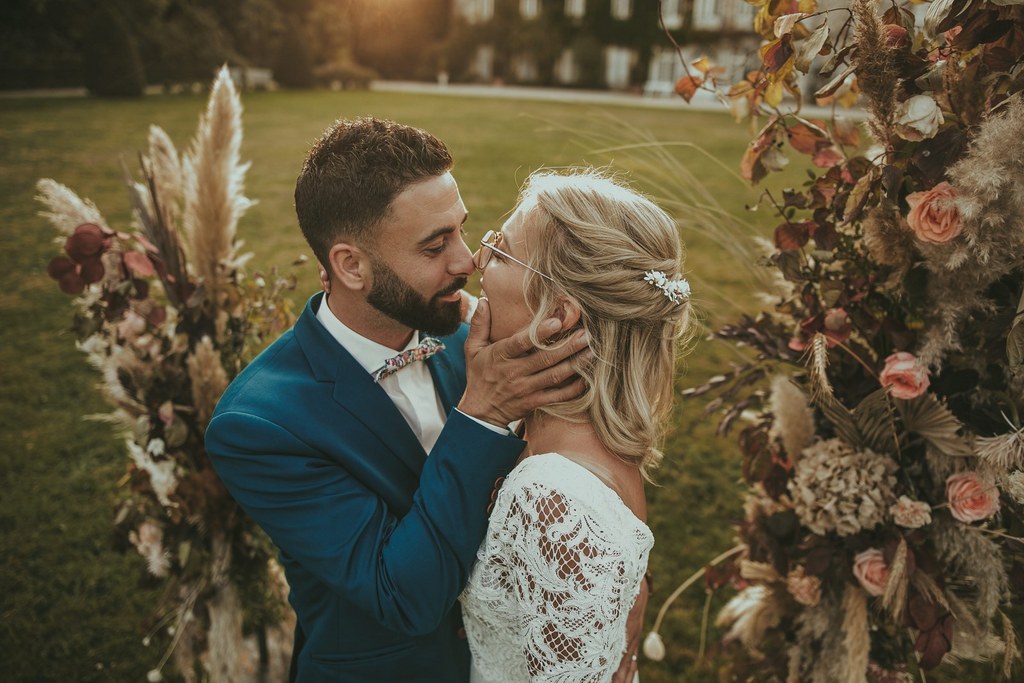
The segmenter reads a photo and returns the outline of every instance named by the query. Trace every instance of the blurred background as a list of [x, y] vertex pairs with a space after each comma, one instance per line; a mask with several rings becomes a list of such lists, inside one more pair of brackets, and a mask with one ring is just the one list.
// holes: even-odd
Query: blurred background
[[741, 0], [493, 0], [39, 0], [6, 0], [0, 10], [0, 89], [85, 88], [96, 94], [138, 95], [147, 86], [173, 91], [208, 82], [213, 68], [225, 63], [234, 66], [246, 87], [361, 87], [374, 78], [461, 83], [525, 84], [668, 94], [682, 71], [680, 59], [664, 31], [684, 48], [688, 58], [706, 54], [728, 71], [742, 69], [758, 42], [751, 29], [755, 8]]
[[[752, 131], [734, 122], [722, 107], [709, 100], [707, 112], [689, 108], [672, 92], [687, 63], [709, 54], [728, 80], [744, 71], [759, 42], [751, 29], [753, 9], [741, 0], [328, 0], [7, 0], [0, 7], [0, 516], [0, 661], [5, 681], [140, 681], [158, 664], [172, 635], [156, 627], [153, 612], [165, 590], [130, 544], [113, 533], [112, 512], [125, 491], [126, 447], [110, 425], [84, 418], [108, 410], [95, 386], [100, 378], [75, 347], [72, 304], [46, 274], [46, 263], [62, 249], [34, 197], [37, 178], [51, 177], [96, 203], [114, 229], [130, 230], [131, 208], [123, 183], [123, 164], [134, 167], [151, 123], [161, 126], [183, 150], [195, 127], [216, 67], [227, 63], [244, 97], [242, 159], [252, 161], [245, 193], [259, 202], [238, 225], [253, 276], [277, 266], [298, 279], [290, 296], [296, 309], [318, 288], [315, 265], [291, 266], [298, 256], [310, 255], [295, 222], [292, 193], [296, 173], [312, 141], [336, 118], [372, 114], [428, 129], [451, 146], [461, 192], [471, 212], [467, 241], [472, 245], [513, 206], [520, 181], [539, 166], [608, 165], [675, 214], [688, 249], [687, 272], [708, 330], [761, 306], [755, 294], [764, 287], [753, 239], [774, 227], [746, 209], [760, 198], [736, 173]], [[739, 358], [733, 347], [702, 341], [680, 369], [680, 399], [656, 486], [649, 489], [650, 523], [657, 540], [650, 564], [656, 580], [647, 625], [674, 587], [734, 543], [731, 523], [742, 516], [740, 459], [733, 436], [717, 437], [700, 399], [682, 400], [682, 392], [715, 376]], [[700, 582], [674, 606], [661, 630], [669, 651], [663, 662], [641, 661], [642, 681], [718, 681], [719, 649], [712, 617], [728, 596], [715, 595]], [[799, 161], [765, 184], [772, 189], [804, 180]], [[545, 99], [532, 90], [508, 99], [516, 85], [548, 88]]]

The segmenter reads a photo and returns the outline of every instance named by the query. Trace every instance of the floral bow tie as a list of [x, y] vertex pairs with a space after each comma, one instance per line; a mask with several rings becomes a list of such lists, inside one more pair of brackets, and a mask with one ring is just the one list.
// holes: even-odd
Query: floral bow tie
[[440, 340], [430, 337], [424, 337], [417, 346], [406, 350], [387, 360], [382, 367], [372, 373], [375, 384], [413, 362], [425, 360], [445, 349], [445, 345]]

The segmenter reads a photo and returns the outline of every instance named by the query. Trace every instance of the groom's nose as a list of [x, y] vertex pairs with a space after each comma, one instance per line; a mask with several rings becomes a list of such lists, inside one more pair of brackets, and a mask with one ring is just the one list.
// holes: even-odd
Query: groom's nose
[[472, 253], [468, 246], [463, 239], [459, 239], [452, 249], [452, 258], [449, 264], [449, 274], [468, 277], [475, 272], [475, 267]]

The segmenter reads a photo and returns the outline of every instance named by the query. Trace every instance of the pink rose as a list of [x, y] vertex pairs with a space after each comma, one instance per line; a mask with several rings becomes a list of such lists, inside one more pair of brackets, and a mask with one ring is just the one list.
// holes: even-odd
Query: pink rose
[[956, 519], [965, 523], [988, 519], [999, 511], [999, 493], [994, 484], [983, 479], [975, 472], [968, 471], [952, 475], [946, 480], [946, 495], [949, 502], [951, 514]]
[[928, 368], [920, 364], [912, 353], [904, 352], [897, 352], [887, 358], [879, 379], [883, 386], [893, 385], [892, 394], [895, 398], [907, 400], [915, 398], [923, 394], [929, 386], [929, 372]]
[[922, 241], [937, 244], [945, 243], [959, 235], [962, 229], [960, 214], [955, 204], [955, 199], [958, 194], [955, 188], [947, 182], [942, 182], [930, 190], [923, 192], [915, 192], [906, 197], [911, 210], [907, 217], [908, 225]]
[[872, 548], [855, 555], [853, 571], [855, 576], [860, 584], [871, 596], [883, 596], [889, 575], [889, 568], [885, 561], [881, 550]]

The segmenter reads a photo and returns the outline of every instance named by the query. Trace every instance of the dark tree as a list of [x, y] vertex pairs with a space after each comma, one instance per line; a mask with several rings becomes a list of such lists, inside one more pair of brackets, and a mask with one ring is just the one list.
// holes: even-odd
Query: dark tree
[[274, 67], [274, 78], [281, 85], [287, 88], [308, 88], [314, 85], [314, 68], [309, 39], [303, 25], [295, 20], [291, 20], [280, 43], [277, 57]]
[[94, 9], [91, 21], [84, 35], [82, 48], [84, 80], [89, 92], [99, 96], [141, 96], [145, 85], [145, 75], [136, 42], [123, 18], [116, 10], [106, 5], [100, 5]]

